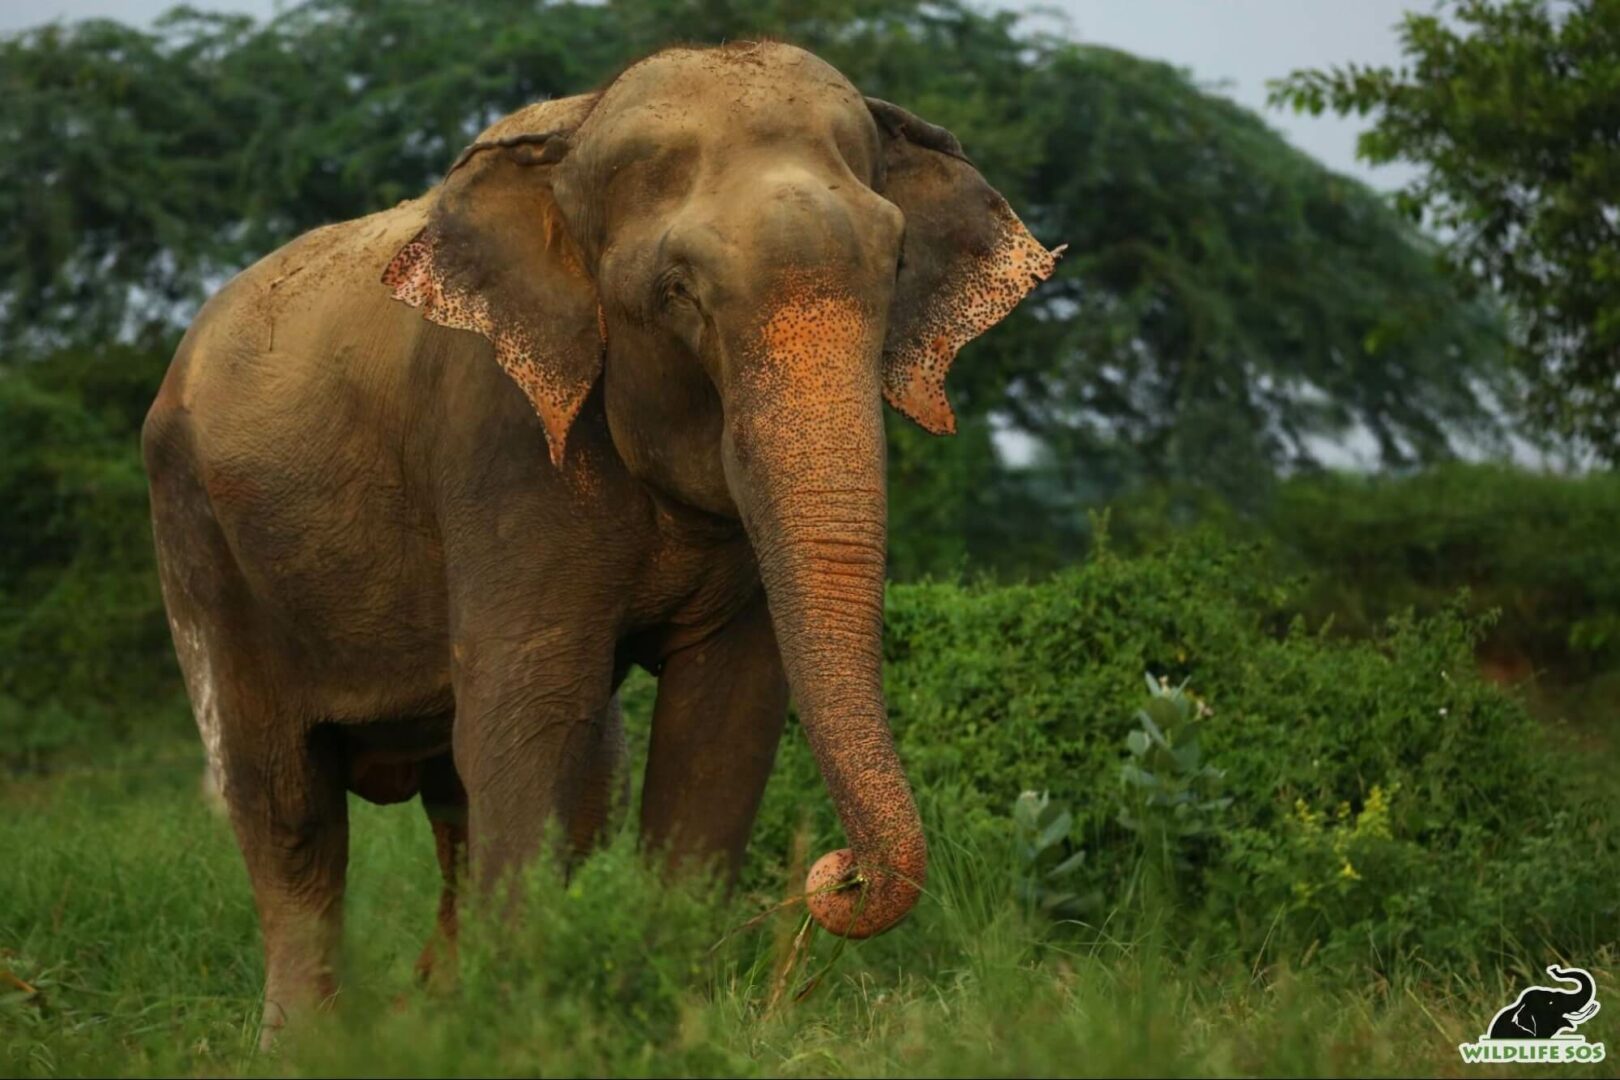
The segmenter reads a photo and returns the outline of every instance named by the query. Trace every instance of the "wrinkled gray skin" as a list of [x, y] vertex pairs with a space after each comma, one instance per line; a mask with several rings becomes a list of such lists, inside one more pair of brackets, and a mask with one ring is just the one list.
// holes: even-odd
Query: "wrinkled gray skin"
[[1522, 992], [1516, 1000], [1497, 1014], [1487, 1033], [1491, 1039], [1549, 1039], [1563, 1030], [1571, 1030], [1592, 1017], [1601, 1006], [1594, 1000], [1595, 986], [1589, 973], [1581, 969], [1565, 969], [1554, 965], [1546, 969], [1555, 980], [1575, 983], [1578, 988], [1572, 992], [1545, 987], [1531, 987]]
[[634, 66], [602, 92], [528, 107], [494, 125], [432, 192], [390, 211], [310, 232], [236, 277], [198, 314], [153, 405], [143, 434], [164, 597], [196, 716], [250, 874], [267, 952], [266, 1031], [334, 994], [347, 847], [346, 791], [383, 803], [421, 796], [435, 832], [447, 887], [425, 966], [453, 941], [458, 864], [487, 892], [537, 850], [549, 821], [582, 853], [599, 836], [623, 780], [616, 689], [632, 663], [660, 677], [640, 824], [646, 844], [673, 864], [715, 860], [735, 872], [772, 762], [790, 690], [851, 844], [814, 868], [810, 909], [832, 931], [862, 937], [893, 926], [915, 902], [926, 871], [923, 835], [888, 730], [879, 674], [886, 511], [882, 397], [934, 432], [953, 427], [942, 379], [958, 346], [995, 323], [1054, 264], [942, 130], [858, 93], [835, 69], [791, 46], [748, 44], [713, 50], [670, 49]]

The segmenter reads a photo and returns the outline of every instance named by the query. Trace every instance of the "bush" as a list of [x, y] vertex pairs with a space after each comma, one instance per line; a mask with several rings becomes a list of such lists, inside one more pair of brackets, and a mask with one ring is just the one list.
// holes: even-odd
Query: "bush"
[[165, 361], [156, 354], [113, 346], [93, 353], [56, 355], [49, 364], [0, 373], [0, 504], [8, 508], [0, 520], [0, 762], [38, 766], [52, 751], [126, 738], [149, 723], [172, 723], [180, 697], [179, 678], [157, 585], [145, 480], [138, 455], [139, 424]]
[[[1620, 516], [1620, 487], [1610, 478], [1563, 481], [1460, 466], [1398, 481], [1321, 477], [1288, 482], [1269, 521], [1283, 541], [1266, 549], [1232, 540], [1252, 526], [1226, 515], [1222, 529], [1179, 538], [1163, 514], [1126, 514], [1127, 533], [1155, 537], [1156, 552], [1123, 559], [1107, 550], [1036, 585], [895, 584], [888, 598], [887, 679], [893, 726], [937, 847], [959, 842], [1006, 849], [1005, 884], [1023, 906], [1091, 924], [1128, 918], [1194, 920], [1207, 929], [1199, 939], [1253, 957], [1338, 959], [1388, 966], [1414, 959], [1457, 969], [1553, 951], [1579, 956], [1615, 938], [1615, 799], [1567, 778], [1581, 770], [1518, 700], [1480, 677], [1473, 655], [1480, 642], [1515, 642], [1550, 666], [1597, 672], [1618, 655], [1607, 621], [1620, 603], [1620, 570], [1604, 524]], [[144, 485], [135, 452], [140, 415], [161, 357], [115, 348], [0, 377], [0, 496], [12, 513], [0, 526], [9, 555], [0, 569], [0, 751], [9, 765], [41, 766], [66, 747], [123, 745], [144, 728], [189, 729], [152, 568]], [[803, 738], [786, 740], [756, 835], [750, 883], [777, 891], [802, 824], [823, 844], [843, 843]], [[651, 686], [641, 679], [626, 697], [644, 741]], [[1197, 697], [1141, 699], [1143, 673]], [[1024, 791], [1038, 793], [1016, 821], [1011, 806]], [[1317, 572], [1294, 581], [1277, 569], [1310, 565]], [[1479, 614], [1487, 603], [1505, 609], [1497, 623]], [[1457, 584], [1474, 586], [1466, 602], [1451, 597]]]
[[[1057, 893], [1101, 898], [1087, 922], [1161, 916], [1138, 885], [1146, 837], [1184, 844], [1170, 861], [1176, 918], [1198, 923], [1204, 940], [1253, 958], [1346, 961], [1386, 968], [1411, 961], [1459, 969], [1498, 965], [1504, 955], [1587, 954], [1616, 938], [1617, 896], [1604, 882], [1620, 870], [1613, 796], [1569, 781], [1570, 762], [1518, 700], [1478, 676], [1471, 653], [1487, 624], [1452, 605], [1425, 619], [1396, 618], [1370, 639], [1345, 641], [1283, 614], [1298, 600], [1298, 586], [1277, 577], [1263, 549], [1236, 547], [1206, 532], [1153, 556], [1122, 560], [1107, 553], [1042, 584], [1004, 587], [931, 584], [890, 588], [888, 611], [888, 700], [901, 753], [927, 813], [945, 824], [933, 844], [1013, 833], [1009, 807], [1020, 791], [1044, 792], [1072, 817], [1068, 846], [1087, 852]], [[1144, 671], [1195, 690], [1208, 715], [1194, 721], [1202, 756], [1183, 783], [1202, 820], [1198, 829], [1140, 828], [1141, 799], [1120, 777], [1132, 754]], [[757, 835], [757, 851], [782, 853], [805, 805], [820, 808], [813, 824], [826, 844], [837, 840], [836, 827], [802, 738], [785, 744]]]
[[1614, 539], [1620, 517], [1620, 476], [1558, 477], [1498, 466], [1457, 464], [1396, 478], [1328, 474], [1284, 483], [1267, 522], [1272, 533], [1316, 572], [1317, 581], [1306, 601], [1319, 614], [1333, 613], [1343, 629], [1366, 632], [1401, 609], [1435, 610], [1464, 588], [1469, 590], [1468, 610], [1501, 612], [1482, 642], [1482, 657], [1504, 676], [1541, 671], [1566, 684], [1620, 669], [1620, 546]]
[[1294, 603], [1316, 623], [1332, 619], [1335, 633], [1363, 638], [1378, 633], [1388, 619], [1408, 610], [1433, 615], [1465, 593], [1463, 610], [1473, 616], [1495, 615], [1477, 642], [1477, 659], [1492, 679], [1506, 683], [1528, 682], [1537, 714], [1577, 720], [1590, 732], [1620, 737], [1611, 703], [1620, 688], [1620, 546], [1614, 542], [1615, 522], [1620, 521], [1620, 475], [1557, 476], [1497, 465], [1454, 463], [1404, 475], [1317, 473], [1296, 476], [1276, 485], [1262, 508], [1246, 516], [1210, 493], [1166, 487], [1147, 487], [1111, 505], [1110, 521], [1116, 547], [1136, 554], [1161, 550], [1195, 525], [1218, 529], [1232, 541], [1270, 540], [1277, 557], [1306, 580]]

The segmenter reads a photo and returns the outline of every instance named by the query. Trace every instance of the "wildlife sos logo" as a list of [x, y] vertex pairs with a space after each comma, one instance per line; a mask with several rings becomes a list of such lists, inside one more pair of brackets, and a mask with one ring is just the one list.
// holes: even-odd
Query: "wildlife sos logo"
[[1601, 1007], [1596, 998], [1593, 978], [1586, 970], [1553, 965], [1545, 969], [1555, 982], [1576, 984], [1574, 991], [1563, 987], [1531, 986], [1496, 1014], [1485, 1032], [1477, 1041], [1458, 1045], [1463, 1061], [1470, 1063], [1525, 1063], [1529, 1064], [1596, 1063], [1605, 1060], [1605, 1044], [1589, 1041], [1575, 1029], [1596, 1015]]

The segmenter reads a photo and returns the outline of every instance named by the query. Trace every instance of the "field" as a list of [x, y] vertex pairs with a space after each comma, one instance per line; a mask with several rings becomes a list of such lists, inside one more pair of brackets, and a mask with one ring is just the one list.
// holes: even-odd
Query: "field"
[[[1102, 557], [1039, 586], [896, 586], [890, 606], [890, 702], [934, 846], [927, 901], [893, 934], [843, 947], [824, 934], [795, 949], [803, 908], [788, 902], [805, 859], [837, 836], [799, 731], [789, 730], [741, 888], [727, 899], [694, 884], [671, 887], [644, 869], [630, 828], [568, 877], [539, 866], [515, 921], [472, 920], [457, 981], [418, 986], [411, 968], [431, 926], [438, 885], [430, 834], [418, 808], [353, 805], [346, 984], [331, 1015], [264, 1055], [256, 1052], [261, 968], [251, 896], [228, 829], [198, 798], [200, 753], [178, 708], [155, 709], [147, 732], [12, 778], [0, 796], [0, 1073], [23, 1075], [607, 1074], [869, 1075], [1100, 1074], [1181, 1075], [1492, 1074], [1456, 1052], [1551, 961], [1588, 967], [1605, 996], [1616, 966], [1611, 758], [1532, 719], [1519, 701], [1467, 671], [1466, 649], [1480, 629], [1455, 613], [1395, 626], [1373, 641], [1342, 641], [1274, 624], [1279, 594], [1258, 559], [1205, 542], [1151, 558]], [[1182, 770], [1133, 737], [1145, 713], [1182, 754]], [[634, 737], [644, 745], [650, 680], [637, 679], [625, 695]], [[1190, 690], [1143, 689], [1141, 670], [1174, 662]], [[1122, 763], [1157, 775], [1158, 804], [1127, 782]], [[1046, 809], [1009, 784], [1012, 774], [1053, 795]], [[1582, 1030], [1597, 1042], [1614, 1029], [1602, 1013]], [[1613, 1074], [1604, 1064], [1568, 1073]]]
[[[351, 974], [335, 1018], [269, 1057], [255, 1055], [260, 970], [252, 905], [229, 831], [196, 798], [197, 754], [178, 744], [160, 755], [10, 788], [0, 838], [8, 988], [0, 998], [0, 1067], [9, 1074], [475, 1074], [1004, 1075], [1057, 1074], [1218, 1075], [1463, 1074], [1456, 1050], [1516, 991], [1505, 978], [1474, 985], [1456, 979], [1338, 980], [1201, 952], [1200, 943], [1147, 932], [1125, 941], [1097, 926], [1063, 942], [1048, 941], [1000, 887], [1010, 871], [994, 853], [941, 844], [930, 903], [888, 940], [837, 950], [823, 935], [774, 1010], [768, 1006], [797, 916], [790, 907], [756, 929], [742, 924], [773, 901], [751, 893], [724, 905], [649, 880], [626, 842], [593, 859], [566, 888], [538, 879], [533, 910], [518, 939], [469, 947], [468, 969], [454, 990], [417, 988], [410, 969], [431, 925], [436, 879], [429, 832], [413, 809], [357, 806], [349, 904]], [[825, 965], [820, 984], [801, 1002], [790, 995]]]

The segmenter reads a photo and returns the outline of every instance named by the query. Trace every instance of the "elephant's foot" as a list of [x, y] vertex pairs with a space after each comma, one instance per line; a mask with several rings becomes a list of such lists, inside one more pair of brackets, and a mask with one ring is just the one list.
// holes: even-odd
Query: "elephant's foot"
[[259, 1048], [261, 1052], [269, 1052], [274, 1047], [286, 1029], [300, 1027], [304, 1019], [320, 1011], [329, 1009], [334, 1005], [338, 990], [336, 979], [327, 973], [318, 977], [312, 985], [296, 989], [267, 986], [260, 1031]]

